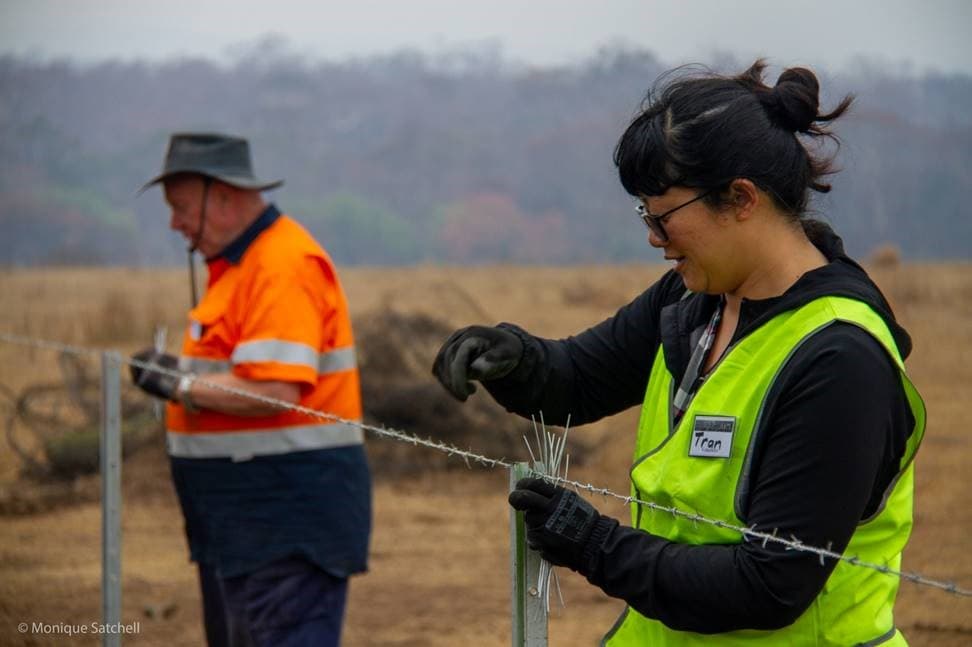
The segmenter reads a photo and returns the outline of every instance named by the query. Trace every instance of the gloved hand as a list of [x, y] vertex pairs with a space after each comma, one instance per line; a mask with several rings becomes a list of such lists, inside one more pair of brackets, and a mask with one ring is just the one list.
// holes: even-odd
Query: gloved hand
[[515, 490], [509, 494], [509, 503], [514, 509], [525, 512], [524, 518], [527, 531], [527, 542], [530, 548], [539, 551], [542, 557], [554, 565], [565, 566], [586, 575], [585, 570], [584, 550], [597, 522], [602, 516], [585, 500], [575, 492], [555, 485], [539, 478], [528, 477], [518, 481]]
[[[174, 400], [180, 378], [130, 364], [129, 366], [132, 380], [134, 384], [153, 396], [168, 400]], [[147, 363], [154, 363], [165, 369], [178, 370], [178, 358], [170, 354], [161, 353], [152, 348], [146, 348], [132, 355], [132, 359]]]
[[441, 347], [433, 363], [433, 373], [443, 386], [455, 397], [463, 402], [477, 389], [469, 380], [489, 380], [501, 378], [513, 371], [521, 360], [524, 346], [517, 335], [503, 328], [480, 326], [470, 326], [454, 332]]

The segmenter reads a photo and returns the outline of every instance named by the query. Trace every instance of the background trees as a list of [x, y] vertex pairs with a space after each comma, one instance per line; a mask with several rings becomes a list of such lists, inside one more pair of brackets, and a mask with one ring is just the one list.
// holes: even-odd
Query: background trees
[[[159, 168], [169, 131], [212, 130], [242, 134], [252, 139], [258, 175], [287, 180], [272, 199], [312, 230], [341, 263], [382, 264], [445, 261], [456, 263], [506, 260], [520, 262], [618, 261], [654, 258], [632, 213], [633, 201], [621, 190], [611, 159], [614, 143], [665, 65], [647, 51], [607, 48], [575, 66], [538, 69], [509, 66], [491, 51], [458, 52], [433, 58], [412, 52], [341, 62], [309, 62], [289, 53], [284, 43], [261, 41], [241, 50], [232, 66], [191, 59], [156, 64], [111, 62], [90, 66], [2, 57], [0, 65], [0, 264], [78, 263], [147, 264], [182, 263], [182, 242], [167, 230], [167, 216], [157, 194], [136, 198], [136, 189]], [[972, 253], [972, 222], [966, 206], [972, 180], [972, 77], [943, 75], [907, 76], [864, 62], [836, 77], [821, 73], [827, 107], [849, 91], [858, 95], [853, 112], [836, 126], [842, 140], [833, 192], [813, 205], [843, 235], [851, 254], [863, 255], [883, 242], [898, 245], [906, 258], [968, 258]], [[750, 61], [709, 61], [716, 69], [739, 70]]]

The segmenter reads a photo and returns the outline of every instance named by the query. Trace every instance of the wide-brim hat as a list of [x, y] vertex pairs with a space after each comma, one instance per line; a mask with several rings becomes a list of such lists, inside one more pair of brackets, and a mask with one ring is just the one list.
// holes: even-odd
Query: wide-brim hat
[[199, 174], [241, 189], [263, 191], [276, 188], [283, 184], [283, 180], [266, 181], [258, 179], [253, 173], [248, 140], [243, 138], [214, 133], [176, 133], [171, 136], [165, 158], [162, 172], [142, 186], [139, 192], [178, 174]]

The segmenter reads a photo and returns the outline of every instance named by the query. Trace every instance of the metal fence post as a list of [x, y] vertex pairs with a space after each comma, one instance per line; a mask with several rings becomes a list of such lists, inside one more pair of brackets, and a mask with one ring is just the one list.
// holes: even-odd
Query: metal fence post
[[[526, 542], [526, 532], [523, 513], [510, 509], [512, 602], [512, 647], [546, 647], [548, 635], [547, 615], [544, 601], [541, 597], [537, 588], [541, 559], [538, 553], [528, 549]], [[519, 479], [529, 475], [530, 471], [527, 463], [521, 462], [515, 464], [510, 471], [510, 492], [514, 489], [516, 483]]]
[[[102, 357], [102, 428], [100, 447], [100, 465], [102, 489], [102, 608], [103, 624], [117, 627], [121, 620], [121, 451], [120, 356], [114, 352], [103, 352]], [[116, 647], [121, 644], [120, 632], [107, 631], [103, 634], [102, 645]]]

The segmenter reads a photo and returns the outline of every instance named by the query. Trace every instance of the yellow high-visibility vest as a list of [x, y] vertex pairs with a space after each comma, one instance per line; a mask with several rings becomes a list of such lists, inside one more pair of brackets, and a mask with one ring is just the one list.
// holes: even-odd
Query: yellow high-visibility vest
[[[898, 476], [892, 482], [877, 513], [859, 523], [844, 554], [899, 570], [902, 552], [912, 529], [913, 487], [913, 459], [925, 429], [925, 405], [908, 377], [893, 337], [882, 318], [865, 303], [845, 297], [823, 297], [776, 316], [731, 347], [694, 396], [677, 426], [671, 426], [671, 396], [674, 383], [660, 348], [655, 358], [639, 423], [634, 464], [631, 471], [633, 497], [724, 521], [739, 528], [748, 525], [739, 518], [740, 486], [746, 481], [766, 399], [778, 374], [792, 354], [814, 334], [838, 321], [857, 325], [877, 339], [897, 365], [915, 423], [899, 465]], [[744, 630], [712, 635], [675, 630], [628, 607], [602, 643], [611, 647], [632, 646], [815, 646], [881, 645], [885, 647], [907, 645], [903, 635], [894, 627], [893, 610], [899, 578], [841, 560], [810, 607], [792, 624], [776, 631]], [[644, 509], [642, 505], [632, 504], [632, 525], [674, 542], [697, 545], [742, 543], [741, 532]]]

